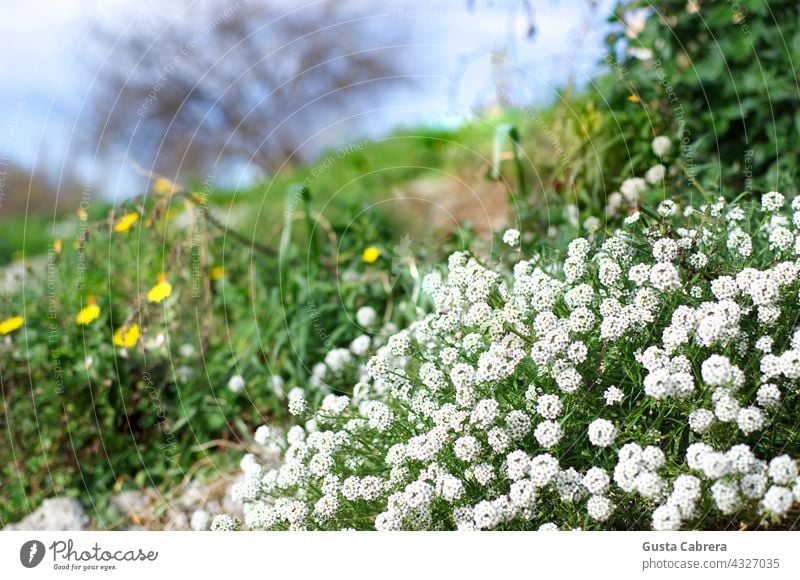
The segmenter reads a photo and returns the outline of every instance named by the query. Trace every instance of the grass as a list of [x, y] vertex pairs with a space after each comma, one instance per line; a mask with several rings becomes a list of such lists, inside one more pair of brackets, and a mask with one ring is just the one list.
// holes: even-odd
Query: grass
[[[94, 202], [84, 223], [73, 216], [28, 216], [25, 220], [5, 218], [1, 260], [17, 259], [22, 248], [31, 264], [24, 291], [1, 296], [2, 316], [25, 312], [25, 327], [0, 345], [2, 387], [0, 521], [14, 521], [54, 493], [77, 496], [102, 526], [116, 520], [108, 498], [118, 490], [153, 486], [165, 489], [218, 455], [214, 446], [246, 445], [252, 428], [263, 422], [281, 423], [285, 418], [283, 393], [296, 386], [307, 387], [313, 366], [334, 346], [346, 346], [352, 338], [355, 310], [364, 305], [374, 306], [385, 321], [403, 325], [418, 304], [420, 276], [426, 264], [438, 262], [451, 251], [469, 246], [478, 234], [466, 221], [455, 232], [452, 227], [431, 228], [417, 213], [419, 207], [382, 203], [451, 175], [475, 192], [496, 181], [530, 231], [544, 232], [561, 218], [563, 202], [585, 198], [584, 211], [593, 211], [598, 182], [581, 163], [586, 156], [585, 130], [600, 131], [602, 121], [584, 98], [568, 94], [547, 111], [511, 110], [497, 116], [480, 117], [455, 129], [401, 129], [383, 138], [324, 152], [312, 164], [289, 168], [269, 181], [241, 191], [213, 190], [201, 196], [147, 194], [112, 207], [106, 202]], [[127, 352], [111, 347], [113, 331], [134, 321], [142, 327], [142, 341]], [[175, 293], [163, 304], [148, 304], [144, 296], [161, 271], [166, 273]], [[95, 295], [102, 314], [91, 326], [78, 327], [73, 316]], [[127, 233], [113, 232], [113, 221], [131, 210], [142, 216]], [[225, 387], [235, 373], [246, 377], [246, 392], [236, 395]], [[372, 245], [382, 254], [375, 264], [362, 262], [362, 251]], [[281, 375], [286, 385], [277, 394], [270, 385], [272, 375]], [[431, 201], [444, 203], [453, 193], [446, 187]], [[216, 267], [225, 273], [219, 280], [209, 278]], [[56, 236], [63, 240], [60, 252], [53, 252]], [[181, 354], [183, 345], [192, 346], [192, 355]], [[309, 393], [314, 403], [323, 391]], [[574, 119], [575, 110], [589, 120]]]

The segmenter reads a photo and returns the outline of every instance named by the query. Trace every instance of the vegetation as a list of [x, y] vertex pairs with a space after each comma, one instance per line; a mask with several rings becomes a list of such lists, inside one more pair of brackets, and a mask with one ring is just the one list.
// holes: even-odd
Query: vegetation
[[[121, 490], [153, 486], [165, 491], [184, 479], [234, 470], [245, 451], [282, 453], [287, 466], [315, 430], [337, 430], [365, 436], [338, 449], [329, 473], [360, 482], [321, 520], [315, 514], [325, 481], [304, 478], [263, 495], [240, 490], [252, 527], [293, 527], [285, 505], [301, 510], [304, 526], [334, 527], [470, 527], [478, 505], [511, 494], [510, 482], [480, 483], [462, 442], [434, 463], [408, 465], [401, 479], [385, 454], [393, 446], [425, 434], [437, 420], [381, 388], [382, 380], [364, 366], [371, 355], [392, 350], [408, 355], [409, 384], [421, 392], [433, 389], [424, 375], [432, 365], [445, 375], [457, 364], [479, 365], [479, 352], [444, 353], [456, 338], [438, 334], [434, 342], [419, 341], [416, 332], [426, 316], [445, 316], [465, 304], [449, 305], [422, 290], [424, 274], [445, 270], [440, 266], [454, 252], [471, 249], [470, 268], [491, 280], [485, 302], [494, 313], [510, 307], [515, 262], [541, 268], [558, 290], [553, 295], [555, 316], [568, 318], [566, 254], [576, 236], [588, 241], [596, 259], [586, 261], [592, 303], [585, 305], [599, 319], [610, 318], [606, 299], [630, 303], [642, 285], [626, 277], [633, 260], [652, 268], [656, 240], [686, 240], [690, 231], [708, 231], [709, 240], [679, 242], [680, 289], [658, 291], [651, 326], [620, 337], [615, 347], [597, 326], [586, 332], [586, 356], [575, 364], [583, 390], [601, 380], [604, 392], [615, 385], [623, 400], [608, 410], [599, 390], [592, 399], [565, 397], [556, 375], [530, 358], [541, 312], [526, 310], [503, 331], [509, 346], [520, 340], [527, 359], [498, 381], [478, 384], [475, 402], [497, 396], [499, 422], [472, 434], [484, 454], [492, 447], [488, 430], [509, 427], [509, 413], [521, 412], [536, 424], [516, 448], [531, 459], [548, 454], [583, 477], [594, 466], [613, 476], [623, 444], [658, 447], [666, 457], [646, 470], [658, 489], [650, 498], [638, 488], [590, 493], [599, 499], [562, 506], [560, 497], [532, 515], [533, 503], [506, 520], [481, 507], [491, 525], [475, 527], [523, 528], [552, 521], [565, 526], [625, 527], [623, 508], [599, 519], [613, 505], [632, 509], [651, 523], [681, 474], [698, 478], [697, 510], [718, 507], [706, 520], [661, 510], [658, 525], [727, 526], [740, 515], [754, 526], [791, 512], [778, 489], [767, 507], [762, 496], [742, 499], [744, 475], [764, 475], [770, 486], [790, 489], [788, 479], [753, 459], [751, 472], [728, 472], [716, 478], [685, 462], [691, 442], [711, 445], [711, 452], [725, 455], [737, 442], [768, 462], [787, 453], [796, 458], [796, 433], [784, 420], [796, 413], [796, 385], [786, 376], [778, 386], [781, 404], [760, 396], [759, 364], [769, 353], [754, 343], [770, 336], [778, 356], [794, 334], [796, 287], [780, 287], [777, 320], [740, 290], [739, 303], [747, 349], [737, 344], [694, 345], [685, 354], [696, 387], [689, 399], [656, 398], [644, 389], [647, 374], [654, 372], [632, 354], [649, 346], [664, 348], [662, 332], [679, 309], [724, 300], [714, 290], [715, 279], [734, 277], [749, 267], [765, 272], [793, 262], [793, 215], [777, 216], [786, 206], [760, 213], [761, 194], [775, 189], [796, 200], [797, 79], [786, 73], [797, 54], [792, 5], [743, 1], [732, 5], [667, 2], [620, 2], [612, 19], [619, 25], [609, 39], [608, 67], [584, 88], [566, 87], [552, 105], [534, 108], [521, 104], [497, 114], [487, 113], [455, 128], [405, 129], [324, 152], [311, 164], [286, 166], [266, 181], [242, 190], [226, 190], [209, 179], [180, 183], [152, 175], [149, 191], [116, 206], [94, 201], [69, 212], [26, 215], [24, 219], [4, 219], [0, 258], [7, 267], [0, 287], [0, 524], [17, 520], [55, 493], [77, 497], [90, 507], [97, 526], [113, 525], [109, 496]], [[429, 227], [410, 199], [419, 190], [451, 178], [471, 194], [478, 212], [500, 205], [510, 233], [488, 232], [467, 215], [457, 225]], [[397, 494], [415, 480], [433, 486], [440, 474], [461, 481], [460, 497], [396, 519], [387, 493], [368, 497], [360, 487], [363, 477], [393, 480]], [[713, 353], [741, 371], [748, 384], [735, 395], [746, 417], [761, 416], [763, 432], [718, 416], [714, 393], [732, 386], [709, 383], [702, 369]], [[590, 463], [589, 424], [600, 418], [613, 422], [616, 447], [603, 448], [599, 465]], [[618, 286], [603, 281], [604, 241], [624, 238], [626, 259], [613, 258], [625, 273]], [[537, 410], [541, 393], [561, 398], [566, 412], [550, 419]], [[463, 332], [481, 335], [481, 349], [498, 340], [480, 321], [463, 319]], [[498, 477], [508, 469], [507, 451], [478, 456]], [[689, 424], [691, 412], [704, 409], [716, 417], [707, 431]], [[439, 408], [458, 403], [453, 385], [433, 395]], [[279, 514], [274, 500], [306, 489], [306, 504], [282, 504]], [[738, 486], [736, 510], [719, 507], [728, 484]], [[272, 472], [245, 454], [245, 472], [263, 477]], [[580, 442], [544, 445], [548, 429]], [[424, 202], [435, 205], [456, 194], [451, 185]], [[374, 427], [385, 404], [393, 419], [383, 431]], [[691, 262], [700, 242], [708, 263]], [[500, 197], [481, 198], [488, 183]]]

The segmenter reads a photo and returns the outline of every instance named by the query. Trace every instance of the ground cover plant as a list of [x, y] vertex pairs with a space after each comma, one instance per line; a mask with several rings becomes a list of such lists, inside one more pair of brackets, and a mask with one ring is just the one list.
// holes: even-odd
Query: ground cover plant
[[[289, 412], [304, 421], [283, 433], [264, 424], [254, 434], [264, 453], [280, 451], [282, 465], [263, 469], [255, 454], [242, 459], [244, 479], [233, 492], [245, 507], [245, 526], [255, 529], [652, 529], [661, 530], [756, 527], [798, 518], [793, 506], [800, 500], [797, 427], [800, 330], [798, 323], [800, 200], [789, 203], [780, 192], [768, 192], [757, 202], [714, 199], [695, 205], [666, 200], [651, 210], [643, 206], [626, 217], [621, 228], [606, 235], [577, 236], [557, 258], [519, 250], [520, 231], [508, 230], [502, 240], [510, 247], [487, 260], [464, 251], [451, 254], [446, 269], [430, 271], [422, 283], [431, 307], [413, 323], [387, 338], [359, 336], [348, 350], [331, 351], [329, 371], [342, 376], [342, 360], [359, 374], [350, 396], [331, 392], [319, 407], [310, 407], [301, 389], [289, 393]], [[215, 518], [213, 529], [233, 529], [240, 524], [228, 515]]]

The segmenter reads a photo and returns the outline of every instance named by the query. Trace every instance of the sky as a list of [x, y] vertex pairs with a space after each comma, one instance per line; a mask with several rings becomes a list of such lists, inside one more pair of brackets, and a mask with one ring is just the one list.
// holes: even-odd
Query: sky
[[[492, 64], [492, 54], [501, 54], [509, 64], [503, 70], [515, 79], [515, 100], [541, 104], [554, 98], [556, 89], [569, 81], [582, 84], [597, 70], [603, 51], [604, 24], [613, 2], [598, 0], [593, 12], [587, 0], [531, 0], [537, 33], [532, 40], [525, 37], [529, 22], [524, 0], [473, 0], [473, 10], [467, 10], [469, 0], [422, 0], [400, 10], [390, 0], [369, 0], [369, 9], [388, 13], [399, 25], [411, 27], [415, 42], [432, 46], [424, 68], [432, 80], [411, 98], [398, 94], [397, 103], [368, 126], [340, 126], [322, 137], [319, 147], [383, 133], [398, 125], [463, 123], [478, 104], [492, 100], [491, 80], [498, 77], [498, 66]], [[87, 157], [67, 157], [68, 145], [80, 136], [81, 127], [75, 121], [78, 112], [91, 103], [87, 99], [93, 76], [84, 58], [98, 18], [113, 19], [119, 15], [159, 10], [163, 3], [155, 0], [38, 0], [27, 2], [15, 0], [0, 20], [0, 37], [5, 45], [0, 57], [0, 74], [6, 90], [0, 91], [0, 169], [9, 163], [42, 168], [53, 176], [67, 170], [104, 185], [107, 197], [128, 196], [135, 185], [119, 173], [124, 169], [99, 165]], [[299, 0], [286, 4], [296, 6]]]

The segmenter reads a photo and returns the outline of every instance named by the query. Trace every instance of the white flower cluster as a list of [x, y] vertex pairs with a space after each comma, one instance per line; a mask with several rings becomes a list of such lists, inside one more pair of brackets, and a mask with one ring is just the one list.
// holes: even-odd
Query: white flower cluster
[[[606, 215], [610, 217], [620, 215], [626, 210], [635, 210], [642, 201], [642, 196], [650, 187], [661, 188], [667, 179], [669, 171], [668, 167], [660, 162], [650, 167], [645, 173], [643, 177], [633, 177], [623, 180], [618, 190], [608, 195], [606, 207]], [[672, 147], [672, 143], [669, 137], [661, 135], [654, 138], [651, 144], [651, 148], [656, 157], [661, 161], [669, 154]], [[667, 217], [673, 214], [676, 205], [669, 200], [659, 205], [658, 212], [662, 215]]]
[[[289, 411], [309, 421], [284, 435], [263, 426], [256, 432], [257, 444], [282, 451], [281, 467], [264, 470], [250, 455], [242, 464], [245, 477], [234, 494], [244, 504], [245, 524], [253, 529], [573, 529], [579, 527], [626, 529], [648, 522], [658, 531], [701, 526], [727, 518], [783, 518], [800, 497], [797, 462], [787, 452], [797, 450], [800, 436], [795, 433], [800, 375], [799, 284], [800, 219], [782, 217], [784, 198], [771, 192], [760, 207], [731, 206], [722, 201], [697, 208], [664, 202], [658, 211], [626, 220], [625, 228], [596, 241], [579, 238], [570, 243], [563, 262], [554, 265], [536, 257], [490, 267], [463, 251], [450, 256], [447, 277], [433, 271], [422, 284], [432, 303], [432, 312], [384, 341], [364, 336], [325, 358], [332, 381], [347, 368], [355, 368], [357, 382], [336, 387], [352, 395], [328, 394], [313, 414], [301, 390], [289, 392]], [[741, 241], [731, 246], [731, 232], [744, 233], [753, 251], [743, 254]], [[786, 228], [793, 242], [776, 246], [775, 231]], [[505, 242], [516, 247], [519, 233], [511, 231]], [[228, 530], [234, 523], [223, 519], [212, 527]], [[668, 150], [662, 139], [654, 150], [663, 155]], [[626, 187], [636, 192], [643, 186], [637, 182]]]

